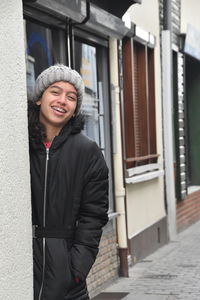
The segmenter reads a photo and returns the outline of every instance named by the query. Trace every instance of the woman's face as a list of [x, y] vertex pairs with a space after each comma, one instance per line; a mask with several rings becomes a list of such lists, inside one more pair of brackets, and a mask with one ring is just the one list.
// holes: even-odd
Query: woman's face
[[54, 83], [47, 88], [44, 92], [42, 96], [37, 102], [38, 105], [40, 105], [40, 113], [39, 117], [40, 121], [45, 127], [46, 129], [54, 127], [59, 132], [63, 127], [71, 118], [74, 115], [77, 104], [77, 91], [73, 85], [67, 82], [60, 81]]

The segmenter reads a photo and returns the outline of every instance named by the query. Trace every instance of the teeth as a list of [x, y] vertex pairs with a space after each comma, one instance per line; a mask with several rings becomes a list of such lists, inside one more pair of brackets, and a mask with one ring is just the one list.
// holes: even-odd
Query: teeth
[[57, 107], [53, 107], [54, 110], [65, 113], [66, 111], [64, 109]]

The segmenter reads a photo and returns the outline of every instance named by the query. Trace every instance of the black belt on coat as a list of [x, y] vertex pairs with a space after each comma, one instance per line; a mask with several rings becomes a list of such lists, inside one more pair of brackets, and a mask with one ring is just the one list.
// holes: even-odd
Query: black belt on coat
[[38, 225], [34, 225], [32, 226], [33, 234], [33, 238], [57, 238], [72, 239], [74, 234], [74, 229], [53, 229], [44, 227], [36, 226]]

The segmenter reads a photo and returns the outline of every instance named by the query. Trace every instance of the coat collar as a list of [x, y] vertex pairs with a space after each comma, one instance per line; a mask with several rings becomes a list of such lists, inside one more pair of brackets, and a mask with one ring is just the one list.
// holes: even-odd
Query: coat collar
[[[62, 129], [59, 134], [59, 135], [54, 138], [51, 146], [51, 150], [54, 150], [58, 148], [64, 143], [65, 143], [69, 136], [71, 135], [80, 133], [81, 131], [84, 127], [84, 117], [82, 114], [78, 114], [78, 115], [72, 118]], [[34, 148], [35, 149], [43, 151], [45, 150], [45, 147], [43, 141], [33, 142], [35, 141], [30, 141], [30, 146]]]

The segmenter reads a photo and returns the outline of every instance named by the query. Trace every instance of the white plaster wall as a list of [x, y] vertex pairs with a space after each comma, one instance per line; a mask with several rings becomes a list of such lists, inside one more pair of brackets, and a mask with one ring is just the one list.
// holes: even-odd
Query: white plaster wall
[[128, 237], [131, 238], [155, 223], [165, 216], [164, 202], [163, 193], [163, 177], [156, 179], [150, 181], [137, 184], [131, 184], [127, 186], [127, 203], [128, 225]]
[[[129, 239], [137, 233], [147, 228], [158, 221], [166, 215], [164, 204], [164, 186], [163, 177], [138, 184], [130, 184], [126, 185], [127, 195], [128, 232]], [[158, 0], [143, 0], [141, 5], [139, 4], [135, 4], [130, 7], [127, 13], [128, 13], [133, 23], [156, 36], [155, 61], [155, 78], [156, 112], [157, 152], [160, 154], [159, 161], [163, 165], [163, 148], [162, 125], [162, 105], [161, 92], [161, 72], [160, 49], [159, 19], [159, 5]]]
[[189, 0], [191, 1], [185, 0], [181, 0], [181, 33], [186, 33], [187, 29], [187, 24], [189, 24], [193, 25], [196, 29], [200, 30], [200, 19], [199, 15], [200, 9], [200, 1], [198, 0]]
[[1, 205], [0, 212], [0, 300], [31, 300], [33, 292], [32, 281], [32, 252], [31, 227], [30, 188], [29, 167], [26, 105], [27, 107], [26, 92], [25, 61], [23, 34], [22, 0], [0, 0], [0, 108], [0, 201]]

